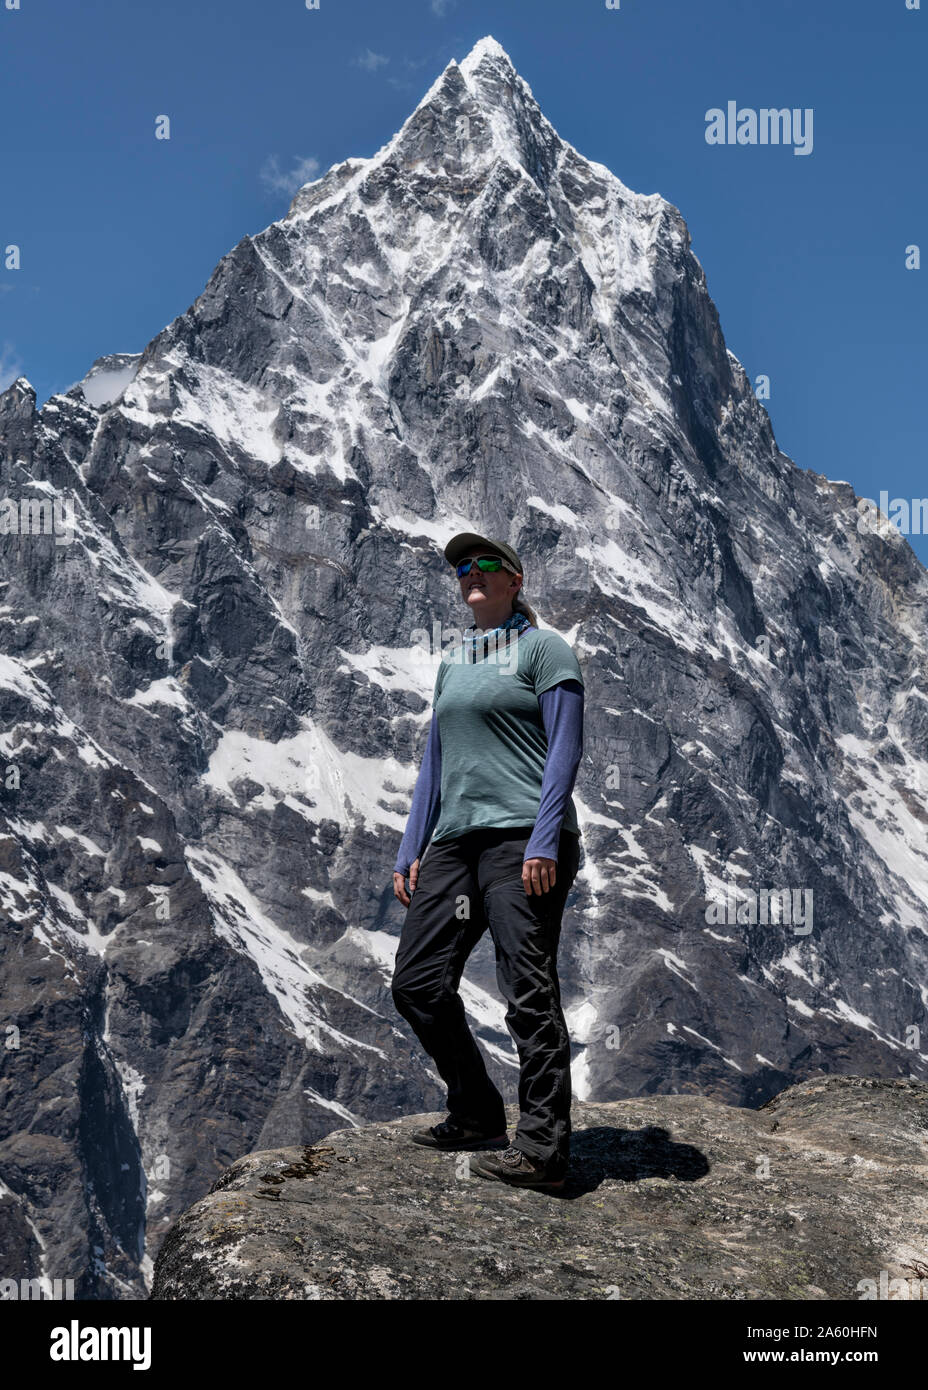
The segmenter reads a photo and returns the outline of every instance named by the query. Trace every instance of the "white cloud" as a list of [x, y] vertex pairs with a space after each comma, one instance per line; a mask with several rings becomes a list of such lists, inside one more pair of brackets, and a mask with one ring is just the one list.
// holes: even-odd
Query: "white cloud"
[[22, 362], [13, 351], [10, 342], [5, 342], [0, 353], [0, 392], [5, 391], [22, 373]]
[[386, 64], [390, 61], [389, 56], [376, 53], [368, 48], [360, 57], [355, 60], [359, 66], [370, 72], [374, 72], [378, 68]]
[[320, 167], [319, 160], [313, 157], [297, 158], [294, 167], [288, 172], [280, 169], [278, 155], [269, 155], [260, 172], [261, 180], [269, 190], [276, 193], [283, 192], [292, 196], [306, 183], [312, 181], [318, 174]]
[[[438, 63], [443, 66], [444, 62], [440, 55], [428, 54], [418, 59], [414, 59], [404, 56], [399, 59], [405, 72], [411, 76], [416, 71], [427, 64], [432, 68]], [[396, 89], [412, 92], [421, 92], [421, 88], [417, 81], [411, 81], [408, 76], [403, 78], [395, 77], [387, 77], [387, 82]]]

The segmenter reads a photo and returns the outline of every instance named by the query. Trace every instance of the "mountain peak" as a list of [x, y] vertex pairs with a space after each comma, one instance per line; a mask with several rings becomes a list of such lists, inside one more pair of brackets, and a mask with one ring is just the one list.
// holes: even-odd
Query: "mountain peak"
[[506, 51], [498, 41], [490, 35], [486, 35], [476, 42], [465, 58], [459, 65], [461, 71], [468, 75], [486, 58], [506, 64], [515, 74], [516, 70], [511, 59]]
[[566, 144], [546, 119], [528, 84], [517, 70], [505, 49], [492, 35], [486, 35], [474, 44], [461, 62], [451, 61], [433, 82], [403, 126], [375, 158], [389, 150], [391, 154], [401, 150], [404, 161], [420, 160], [443, 175], [460, 160], [471, 173], [500, 157], [544, 183]]
[[576, 176], [597, 186], [590, 196], [634, 205], [649, 222], [665, 202], [658, 194], [641, 195], [626, 186], [610, 169], [581, 155], [548, 121], [528, 83], [517, 70], [505, 49], [491, 34], [483, 36], [459, 63], [452, 59], [431, 84], [400, 128], [370, 158], [346, 159], [300, 189], [289, 207], [287, 218], [315, 216], [346, 198], [353, 198], [369, 180], [378, 187], [383, 166], [391, 162], [444, 180], [453, 169], [472, 177], [486, 171], [497, 161], [522, 170], [545, 193], [561, 161], [566, 157]]
[[[468, 79], [472, 78], [485, 62], [509, 81], [515, 80], [522, 81], [509, 55], [499, 42], [489, 34], [476, 42], [461, 62], [451, 59], [422, 97], [406, 124], [420, 111], [432, 104], [437, 96], [449, 90], [449, 79], [459, 92], [463, 92], [465, 87], [474, 95]], [[464, 84], [462, 88], [461, 77]]]

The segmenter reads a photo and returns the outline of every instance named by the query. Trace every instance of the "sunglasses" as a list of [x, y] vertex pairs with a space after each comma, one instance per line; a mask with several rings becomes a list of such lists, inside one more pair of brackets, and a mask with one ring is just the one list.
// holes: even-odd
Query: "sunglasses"
[[495, 572], [504, 567], [515, 573], [511, 566], [499, 557], [491, 557], [487, 556], [474, 559], [468, 559], [456, 565], [457, 578], [461, 578], [467, 575], [475, 563], [479, 570], [484, 573]]

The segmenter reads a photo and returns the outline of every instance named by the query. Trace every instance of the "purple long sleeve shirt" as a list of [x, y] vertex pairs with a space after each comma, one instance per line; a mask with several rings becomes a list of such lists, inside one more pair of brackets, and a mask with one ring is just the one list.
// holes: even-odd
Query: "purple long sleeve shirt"
[[[560, 832], [582, 754], [584, 690], [579, 681], [571, 679], [559, 683], [539, 694], [538, 701], [548, 741], [538, 814], [522, 860], [547, 858], [557, 861]], [[431, 725], [422, 764], [415, 788], [406, 828], [393, 872], [407, 874], [411, 864], [424, 853], [439, 817], [441, 776], [441, 747], [437, 716], [433, 709]]]

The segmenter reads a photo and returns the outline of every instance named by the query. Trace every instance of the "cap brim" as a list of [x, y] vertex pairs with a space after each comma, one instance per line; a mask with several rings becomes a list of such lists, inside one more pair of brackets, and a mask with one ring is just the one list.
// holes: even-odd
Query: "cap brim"
[[484, 548], [494, 554], [502, 555], [499, 549], [486, 537], [473, 533], [464, 532], [456, 534], [448, 543], [444, 550], [444, 555], [449, 564], [455, 565], [464, 557], [477, 547]]

